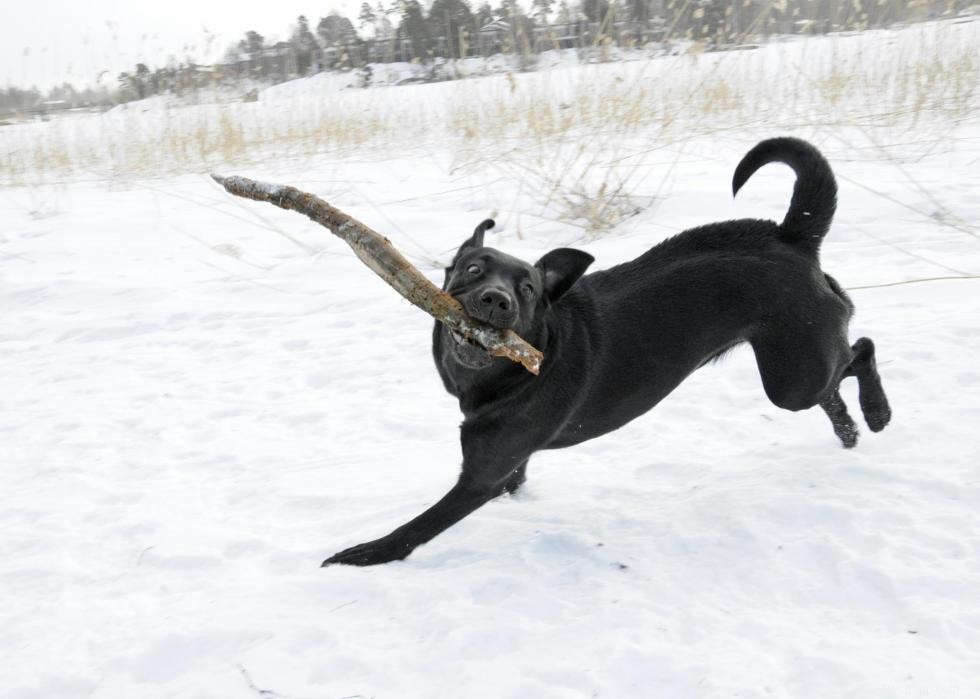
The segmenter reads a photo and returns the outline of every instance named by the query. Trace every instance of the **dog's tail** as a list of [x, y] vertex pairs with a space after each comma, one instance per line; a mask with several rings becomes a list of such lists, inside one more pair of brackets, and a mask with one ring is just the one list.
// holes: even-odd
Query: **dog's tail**
[[797, 175], [789, 209], [780, 227], [780, 239], [817, 255], [822, 239], [829, 229], [836, 207], [837, 186], [830, 165], [814, 146], [802, 140], [788, 137], [781, 137], [762, 141], [746, 154], [735, 170], [732, 184], [734, 196], [751, 176], [761, 167], [772, 162], [781, 162], [790, 166]]

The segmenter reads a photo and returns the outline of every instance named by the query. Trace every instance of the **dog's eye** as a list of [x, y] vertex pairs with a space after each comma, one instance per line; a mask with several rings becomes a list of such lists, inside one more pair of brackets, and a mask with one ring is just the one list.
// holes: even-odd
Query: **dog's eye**
[[471, 274], [479, 274], [481, 270], [479, 266], [474, 264], [470, 264], [466, 269], [467, 272]]
[[525, 297], [529, 299], [533, 298], [534, 294], [534, 286], [530, 283], [523, 283], [520, 288], [521, 292]]

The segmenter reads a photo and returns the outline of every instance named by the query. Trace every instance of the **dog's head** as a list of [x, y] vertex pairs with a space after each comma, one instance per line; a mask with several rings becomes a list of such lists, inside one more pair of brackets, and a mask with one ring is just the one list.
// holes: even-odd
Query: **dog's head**
[[[495, 225], [491, 218], [478, 225], [471, 237], [461, 245], [446, 273], [443, 289], [459, 301], [470, 316], [500, 329], [510, 329], [532, 343], [539, 337], [549, 308], [571, 288], [594, 260], [592, 256], [579, 250], [560, 248], [547, 253], [533, 265], [484, 245], [485, 232]], [[471, 343], [456, 333], [446, 330], [452, 352], [460, 363], [472, 369], [486, 368], [494, 360], [484, 349]]]

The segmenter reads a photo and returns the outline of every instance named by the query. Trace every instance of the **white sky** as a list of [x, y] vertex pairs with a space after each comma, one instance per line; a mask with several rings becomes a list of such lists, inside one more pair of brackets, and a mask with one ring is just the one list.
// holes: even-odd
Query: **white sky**
[[256, 2], [252, 0], [166, 0], [159, 2], [100, 0], [3, 0], [0, 10], [0, 87], [37, 85], [42, 90], [69, 80], [77, 86], [94, 84], [101, 71], [110, 71], [102, 78], [103, 84], [116, 85], [116, 75], [142, 61], [150, 66], [164, 66], [171, 55], [181, 58], [189, 54], [204, 62], [219, 58], [230, 44], [237, 42], [247, 30], [254, 29], [268, 38], [286, 39], [297, 16], [305, 13], [313, 29], [320, 18], [335, 10], [355, 21], [362, 0], [277, 0], [273, 2]]

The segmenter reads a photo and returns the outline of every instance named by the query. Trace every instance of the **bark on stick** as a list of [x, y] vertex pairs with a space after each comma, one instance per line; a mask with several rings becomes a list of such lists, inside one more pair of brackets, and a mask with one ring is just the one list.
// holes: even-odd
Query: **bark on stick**
[[543, 354], [510, 330], [501, 330], [471, 318], [454, 298], [432, 283], [395, 249], [388, 239], [319, 198], [294, 187], [261, 182], [238, 176], [211, 176], [230, 193], [245, 198], [272, 203], [281, 208], [301, 213], [328, 229], [347, 243], [361, 261], [409, 301], [452, 329], [485, 348], [491, 355], [505, 357], [521, 364], [531, 373], [538, 374]]

